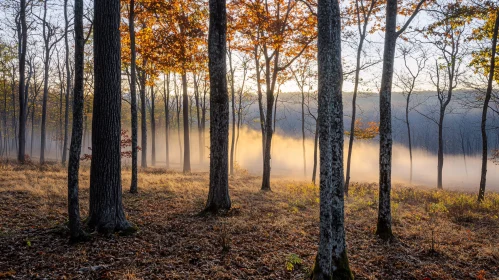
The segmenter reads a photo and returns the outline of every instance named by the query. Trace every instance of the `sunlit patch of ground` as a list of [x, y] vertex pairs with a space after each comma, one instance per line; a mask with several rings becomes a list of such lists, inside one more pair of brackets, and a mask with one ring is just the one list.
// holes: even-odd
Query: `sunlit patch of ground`
[[[128, 193], [130, 170], [123, 170], [124, 204], [129, 220], [137, 224], [140, 230], [135, 236], [127, 237], [116, 236], [106, 237], [95, 235], [91, 242], [69, 246], [64, 225], [66, 221], [66, 170], [59, 165], [23, 166], [0, 163], [0, 277], [33, 278], [79, 278], [148, 279], [152, 278], [175, 279], [303, 279], [312, 264], [318, 241], [318, 188], [306, 182], [281, 179], [272, 181], [273, 192], [260, 192], [260, 178], [238, 170], [240, 174], [229, 178], [233, 208], [226, 217], [207, 217], [197, 215], [203, 208], [207, 195], [208, 173], [185, 174], [152, 168], [139, 171], [139, 194], [133, 195]], [[499, 279], [499, 194], [487, 193], [487, 201], [477, 206], [475, 194], [409, 188], [396, 185], [393, 191], [393, 226], [397, 239], [389, 244], [381, 242], [374, 236], [377, 204], [377, 187], [373, 184], [354, 184], [346, 204], [346, 223], [350, 263], [357, 279]], [[81, 209], [83, 218], [88, 214], [89, 167], [83, 165], [81, 177]]]

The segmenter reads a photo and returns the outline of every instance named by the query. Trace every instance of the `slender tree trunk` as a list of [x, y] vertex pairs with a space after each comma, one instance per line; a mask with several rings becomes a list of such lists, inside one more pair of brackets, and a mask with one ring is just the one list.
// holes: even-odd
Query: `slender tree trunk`
[[26, 139], [25, 135], [26, 127], [26, 106], [25, 104], [27, 101], [24, 94], [25, 90], [25, 65], [26, 61], [27, 39], [26, 9], [26, 0], [20, 0], [20, 16], [19, 14], [21, 25], [21, 39], [20, 46], [21, 50], [19, 58], [19, 105], [20, 109], [19, 114], [19, 125], [18, 162], [23, 163], [25, 162], [25, 145]]
[[352, 115], [351, 119], [349, 141], [348, 152], [346, 172], [345, 191], [346, 196], [348, 196], [349, 190], [350, 179], [351, 167], [351, 160], [353, 148], [353, 144], [355, 135], [356, 108], [357, 107], [356, 102], [358, 91], [359, 80], [361, 63], [361, 57], [364, 40], [364, 35], [361, 36], [357, 52], [356, 64], [355, 75], [354, 88], [352, 100]]
[[397, 35], [396, 31], [397, 9], [397, 0], [387, 0], [386, 11], [386, 19], [385, 38], [382, 76], [380, 92], [380, 134], [380, 145], [379, 164], [380, 168], [379, 185], [379, 203], [377, 227], [376, 233], [382, 240], [390, 240], [393, 236], [391, 225], [391, 172], [392, 150], [392, 136], [391, 113], [391, 95], [395, 52]]
[[234, 160], [235, 140], [235, 121], [236, 123], [235, 116], [235, 91], [234, 82], [235, 70], [233, 69], [232, 62], [232, 54], [229, 50], [229, 64], [230, 68], [229, 71], [231, 79], [231, 97], [232, 119], [232, 128], [230, 156], [230, 175], [234, 175]]
[[229, 98], [227, 89], [226, 68], [226, 4], [226, 0], [209, 0], [209, 5], [210, 19], [208, 41], [210, 88], [210, 176], [208, 199], [205, 211], [217, 213], [222, 210], [229, 210], [231, 206], [229, 193], [228, 172], [228, 148], [229, 126]]
[[204, 163], [204, 155], [203, 140], [202, 127], [201, 116], [200, 112], [201, 110], [199, 87], [199, 78], [196, 77], [196, 74], [193, 74], [194, 84], [194, 96], [196, 108], [197, 124], [198, 129], [199, 159], [199, 163], [202, 164]]
[[339, 2], [332, 0], [318, 0], [318, 89], [319, 99], [318, 116], [320, 151], [320, 234], [318, 251], [311, 279], [354, 279], [349, 267], [346, 249], [346, 242], [344, 226], [344, 191], [343, 158], [343, 133], [342, 76], [341, 53], [341, 23]]
[[165, 147], [166, 155], [166, 169], [170, 168], [169, 163], [169, 121], [170, 121], [169, 117], [170, 111], [169, 113], [170, 95], [170, 74], [168, 73], [165, 80], [164, 94], [163, 99], [164, 97], [165, 115], [165, 139], [166, 143]]
[[47, 1], [44, 1], [43, 29], [44, 49], [44, 86], [42, 102], [42, 115], [41, 134], [40, 157], [40, 164], [45, 163], [45, 158], [46, 136], [46, 125], [47, 113], [48, 91], [48, 87], [50, 56], [50, 34], [45, 33], [51, 31], [46, 31], [46, 23], [47, 5]]
[[138, 126], [137, 105], [136, 80], [137, 80], [136, 59], [135, 32], [134, 23], [135, 25], [135, 0], [130, 0], [129, 13], [129, 30], [130, 40], [131, 62], [130, 92], [131, 98], [131, 111], [132, 143], [132, 175], [130, 189], [130, 193], [138, 193]]
[[121, 132], [121, 85], [120, 20], [120, 1], [116, 0], [94, 1], [94, 64], [95, 82], [92, 127], [92, 154], [90, 184], [90, 202], [88, 223], [89, 227], [103, 233], [109, 233], [117, 231], [134, 231], [132, 225], [127, 221], [122, 203], [121, 174], [121, 156], [120, 152]]
[[316, 127], [314, 139], [314, 159], [313, 164], [312, 181], [315, 186], [316, 183], [317, 171], [318, 153], [318, 149], [319, 131], [319, 126], [317, 120], [316, 122]]
[[182, 85], [183, 95], [182, 93], [183, 101], [183, 115], [184, 137], [184, 152], [183, 173], [187, 173], [191, 171], [190, 158], [190, 150], [189, 127], [189, 101], [187, 91], [187, 78], [185, 70], [183, 70], [182, 77]]
[[151, 113], [150, 111], [151, 119], [151, 165], [155, 167], [156, 161], [156, 153], [155, 140], [156, 132], [155, 113], [155, 99], [154, 86], [151, 86]]
[[147, 64], [147, 60], [144, 58], [140, 78], [140, 88], [141, 122], [141, 167], [146, 169], [147, 165], [147, 128], [146, 95], [146, 75], [145, 68]]
[[79, 196], [78, 192], [79, 188], [79, 168], [81, 148], [83, 124], [84, 88], [84, 46], [83, 23], [83, 0], [75, 0], [74, 14], [75, 42], [75, 73], [73, 101], [73, 127], [71, 137], [70, 150], [68, 166], [68, 209], [70, 236], [72, 241], [80, 241], [85, 235], [81, 228], [79, 204]]
[[410, 126], [409, 113], [409, 106], [411, 93], [408, 93], [407, 95], [405, 112], [406, 124], [408, 135], [408, 141], [410, 160], [410, 185], [412, 185], [413, 173], [413, 162], [412, 145], [411, 130]]
[[177, 89], [175, 89], [176, 93], [176, 97], [177, 117], [177, 132], [178, 136], [179, 150], [180, 166], [183, 166], [183, 156], [182, 149], [181, 136], [180, 127], [181, 129], [180, 122], [180, 114], [181, 106], [179, 93], [177, 93]]
[[437, 156], [438, 154], [437, 171], [437, 188], [442, 190], [443, 186], [443, 167], [444, 161], [443, 132], [443, 123], [445, 115], [445, 107], [441, 107], [440, 111], [438, 127], [438, 149]]
[[68, 0], [64, 0], [64, 6], [65, 28], [65, 46], [66, 52], [65, 56], [66, 68], [66, 83], [65, 106], [64, 132], [62, 164], [65, 165], [67, 157], [68, 142], [69, 116], [69, 97], [71, 90], [71, 76], [69, 56], [69, 25], [68, 12], [67, 10]]
[[482, 112], [481, 126], [482, 144], [482, 157], [481, 176], [478, 200], [480, 202], [484, 200], [486, 184], [487, 165], [488, 155], [488, 148], [486, 128], [487, 117], [487, 113], [490, 99], [492, 94], [492, 84], [494, 79], [495, 69], [495, 58], [497, 45], [497, 41], [499, 25], [499, 9], [496, 13], [496, 18], [492, 40], [492, 46], [490, 66], [489, 73], [488, 84]]
[[33, 154], [33, 150], [34, 136], [34, 117], [36, 108], [35, 103], [36, 102], [33, 102], [33, 106], [31, 114], [31, 131], [30, 148], [30, 155], [32, 158]]
[[302, 97], [301, 104], [301, 123], [302, 137], [302, 141], [303, 161], [303, 167], [304, 177], [308, 176], [307, 175], [306, 168], [307, 170], [306, 163], [306, 148], [305, 143], [306, 139], [305, 122], [305, 94], [303, 88], [304, 85], [302, 85], [301, 93]]

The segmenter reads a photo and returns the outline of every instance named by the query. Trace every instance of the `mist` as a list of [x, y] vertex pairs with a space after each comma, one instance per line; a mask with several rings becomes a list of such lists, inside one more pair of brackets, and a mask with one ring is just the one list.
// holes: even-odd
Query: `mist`
[[[272, 152], [271, 173], [273, 178], [282, 178], [312, 181], [314, 138], [307, 138], [305, 142], [306, 156], [306, 175], [304, 172], [302, 139], [275, 133], [272, 140]], [[480, 180], [481, 158], [477, 156], [467, 156], [452, 154], [445, 154], [444, 159], [443, 181], [445, 189], [477, 192]], [[362, 182], [377, 183], [379, 171], [378, 166], [379, 146], [377, 140], [356, 140], [353, 145], [351, 178], [352, 182]], [[262, 168], [262, 147], [261, 132], [244, 126], [240, 131], [236, 149], [235, 162], [242, 169], [254, 175], [261, 176]], [[435, 154], [423, 149], [413, 149], [413, 176], [412, 185], [416, 186], [436, 188], [437, 174], [437, 158]], [[393, 149], [392, 182], [396, 184], [409, 185], [410, 166], [409, 151], [404, 145], [395, 143]], [[191, 130], [191, 165], [194, 172], [207, 172], [209, 168], [209, 147], [205, 146], [205, 156], [202, 163], [199, 157], [198, 131]], [[171, 130], [169, 139], [170, 151], [170, 169], [180, 171], [182, 166], [180, 157], [179, 138], [176, 130]], [[487, 176], [487, 191], [499, 191], [499, 166], [489, 162]], [[166, 154], [164, 133], [156, 135], [156, 167], [165, 167]], [[131, 159], [124, 159], [123, 162], [126, 167], [131, 164]], [[151, 167], [150, 154], [150, 142], [148, 149], [148, 162]], [[207, 130], [205, 143], [209, 146], [209, 136]], [[183, 150], [182, 132], [180, 136]], [[345, 156], [348, 147], [346, 143], [345, 147]], [[231, 134], [229, 140], [229, 153], [230, 147]], [[317, 179], [320, 172], [317, 171]]]

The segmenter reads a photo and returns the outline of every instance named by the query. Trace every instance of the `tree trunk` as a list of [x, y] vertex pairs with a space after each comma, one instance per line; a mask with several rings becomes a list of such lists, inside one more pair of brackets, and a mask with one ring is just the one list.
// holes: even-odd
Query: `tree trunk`
[[121, 174], [121, 156], [120, 152], [121, 132], [121, 80], [120, 25], [120, 1], [116, 0], [94, 1], [94, 68], [95, 78], [92, 129], [92, 154], [90, 184], [90, 201], [88, 225], [99, 232], [110, 233], [117, 231], [133, 231], [133, 227], [126, 219], [122, 203]]
[[319, 247], [311, 277], [311, 279], [354, 279], [349, 267], [347, 255], [344, 225], [344, 186], [343, 163], [343, 117], [342, 94], [341, 37], [341, 23], [339, 2], [332, 0], [319, 0], [318, 5], [318, 90], [319, 98], [318, 111], [320, 162], [320, 230]]
[[137, 80], [136, 59], [135, 32], [134, 23], [135, 25], [135, 0], [130, 0], [129, 13], [129, 33], [130, 37], [131, 65], [130, 89], [131, 101], [131, 118], [132, 140], [132, 175], [130, 189], [130, 193], [138, 193], [138, 126], [137, 105], [136, 80]]
[[82, 136], [83, 127], [84, 85], [84, 46], [83, 23], [83, 0], [75, 0], [74, 14], [75, 44], [75, 73], [73, 101], [73, 127], [71, 137], [70, 150], [68, 166], [68, 209], [70, 236], [71, 241], [78, 241], [85, 237], [81, 228], [79, 204], [79, 177], [79, 170]]
[[314, 160], [313, 164], [312, 181], [315, 186], [316, 184], [317, 171], [318, 149], [319, 131], [319, 126], [317, 120], [316, 121], [316, 127], [314, 141]]
[[182, 107], [183, 111], [183, 117], [184, 139], [184, 146], [183, 173], [187, 173], [191, 171], [190, 160], [190, 150], [189, 127], [189, 101], [187, 91], [187, 78], [185, 70], [183, 70], [182, 77], [183, 103]]
[[301, 94], [302, 94], [301, 107], [301, 116], [302, 120], [301, 120], [302, 140], [303, 160], [303, 167], [304, 177], [308, 176], [307, 175], [306, 168], [307, 170], [306, 163], [306, 151], [305, 142], [306, 138], [305, 125], [305, 94], [303, 89], [304, 85], [302, 85]]
[[227, 28], [226, 23], [226, 0], [209, 0], [209, 10], [210, 16], [208, 42], [210, 90], [210, 178], [208, 198], [205, 211], [217, 213], [222, 210], [230, 210], [231, 204], [229, 193], [228, 174], [228, 148], [229, 126], [229, 105], [226, 75], [226, 32]]
[[65, 28], [65, 46], [66, 52], [65, 56], [66, 70], [66, 83], [65, 106], [64, 129], [64, 136], [62, 160], [62, 164], [65, 165], [67, 157], [68, 142], [69, 116], [69, 97], [71, 90], [71, 77], [69, 55], [69, 24], [68, 13], [67, 8], [68, 0], [64, 0], [64, 6]]
[[151, 119], [151, 165], [155, 167], [156, 161], [155, 137], [156, 133], [155, 112], [155, 99], [154, 86], [151, 86], [151, 113], [150, 111]]
[[168, 73], [164, 82], [165, 82], [164, 87], [164, 93], [163, 100], [164, 98], [165, 118], [165, 142], [166, 140], [165, 147], [166, 155], [165, 159], [166, 163], [166, 169], [170, 168], [169, 163], [169, 123], [170, 119], [169, 119], [170, 89], [170, 74]]
[[442, 190], [443, 186], [443, 166], [444, 162], [443, 139], [443, 123], [445, 115], [445, 107], [441, 106], [440, 111], [438, 127], [438, 149], [437, 156], [438, 154], [437, 171], [437, 188]]
[[408, 135], [408, 141], [410, 160], [410, 185], [412, 185], [413, 173], [413, 163], [412, 146], [411, 131], [409, 117], [409, 106], [411, 93], [408, 93], [407, 95], [405, 112], [406, 124]]
[[147, 165], [147, 130], [146, 95], [146, 74], [145, 69], [147, 62], [144, 58], [142, 67], [141, 74], [139, 78], [140, 80], [140, 88], [141, 122], [141, 167], [146, 169]]
[[46, 125], [47, 113], [48, 91], [49, 68], [50, 58], [50, 34], [47, 34], [46, 27], [47, 1], [44, 1], [43, 29], [44, 49], [44, 86], [42, 102], [42, 115], [41, 134], [40, 157], [40, 164], [45, 163], [45, 157], [46, 135]]
[[21, 25], [21, 39], [20, 46], [21, 50], [19, 58], [19, 105], [20, 109], [19, 114], [19, 125], [18, 162], [23, 163], [25, 162], [25, 145], [26, 139], [25, 135], [26, 127], [26, 103], [27, 101], [24, 94], [25, 90], [25, 66], [26, 60], [27, 38], [26, 11], [26, 0], [20, 0], [20, 16], [19, 14]]
[[351, 167], [351, 160], [353, 148], [353, 144], [355, 135], [356, 108], [356, 102], [358, 90], [361, 62], [362, 47], [364, 42], [364, 37], [362, 33], [361, 36], [357, 52], [356, 63], [355, 75], [354, 88], [352, 100], [352, 115], [351, 119], [349, 141], [348, 152], [346, 172], [345, 191], [346, 196], [348, 196], [349, 190], [350, 177]]
[[494, 79], [495, 69], [495, 59], [497, 43], [498, 32], [499, 26], [499, 9], [496, 13], [496, 18], [492, 40], [492, 45], [491, 58], [487, 90], [484, 102], [482, 113], [481, 125], [482, 145], [482, 157], [481, 176], [478, 200], [480, 202], [484, 200], [486, 184], [487, 163], [488, 157], [488, 148], [486, 128], [487, 116], [487, 112], [492, 93], [492, 84]]
[[391, 172], [392, 150], [392, 136], [391, 113], [391, 95], [395, 52], [397, 35], [396, 31], [397, 9], [397, 0], [387, 0], [386, 11], [385, 45], [384, 44], [383, 66], [380, 93], [380, 130], [379, 128], [380, 142], [379, 165], [380, 166], [379, 187], [379, 203], [377, 227], [376, 233], [382, 240], [390, 240], [393, 236], [391, 226]]
[[229, 61], [230, 71], [229, 71], [231, 79], [231, 97], [232, 119], [232, 130], [231, 139], [230, 160], [230, 175], [234, 175], [234, 161], [235, 141], [235, 126], [236, 122], [235, 109], [235, 89], [234, 85], [235, 71], [233, 68], [232, 63], [232, 54], [230, 50], [229, 52]]

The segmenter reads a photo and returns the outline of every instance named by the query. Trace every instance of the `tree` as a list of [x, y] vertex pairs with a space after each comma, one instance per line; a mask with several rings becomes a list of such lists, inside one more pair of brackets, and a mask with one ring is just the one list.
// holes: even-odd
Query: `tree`
[[343, 78], [341, 58], [341, 23], [339, 3], [333, 0], [319, 0], [317, 9], [318, 27], [318, 89], [319, 101], [318, 105], [320, 153], [320, 226], [319, 248], [312, 274], [310, 279], [354, 279], [348, 264], [346, 248], [344, 224], [344, 191], [343, 158], [343, 135], [344, 131], [343, 124], [342, 83]]
[[226, 74], [227, 70], [226, 61], [227, 42], [226, 37], [227, 29], [226, 0], [209, 0], [209, 24], [208, 43], [209, 65], [210, 89], [210, 176], [208, 199], [206, 206], [205, 211], [216, 213], [222, 210], [230, 210], [231, 204], [229, 193], [228, 172], [228, 148], [229, 126], [229, 99], [228, 95]]
[[[465, 7], [470, 13], [471, 17], [478, 17], [484, 21], [483, 26], [474, 29], [472, 39], [479, 41], [490, 39], [491, 43], [490, 48], [483, 48], [472, 53], [473, 58], [471, 63], [475, 68], [477, 72], [481, 72], [488, 76], [487, 87], [483, 101], [481, 124], [482, 148], [482, 156], [481, 175], [478, 198], [478, 202], [483, 201], [485, 196], [488, 155], [487, 122], [487, 117], [490, 101], [492, 96], [493, 82], [498, 80], [497, 69], [497, 62], [495, 58], [497, 51], [497, 44], [499, 24], [499, 7], [491, 2], [487, 1], [483, 3], [478, 2], [472, 7]], [[493, 159], [497, 158], [497, 151], [492, 153]]]
[[438, 125], [438, 144], [437, 183], [437, 188], [443, 189], [444, 142], [444, 121], [447, 109], [453, 96], [454, 90], [457, 87], [460, 75], [463, 73], [460, 68], [464, 56], [463, 49], [464, 37], [466, 24], [463, 19], [456, 17], [456, 13], [459, 13], [460, 9], [459, 2], [447, 4], [436, 5], [436, 10], [432, 14], [436, 21], [425, 29], [427, 37], [440, 53], [439, 57], [435, 59], [435, 72], [430, 77], [432, 82], [435, 87], [439, 104], [439, 109], [438, 120], [431, 119]]
[[[263, 169], [262, 184], [261, 190], [270, 190], [271, 156], [271, 146], [272, 140], [276, 85], [279, 76], [299, 57], [307, 50], [316, 37], [315, 28], [315, 17], [305, 2], [292, 0], [277, 0], [273, 1], [251, 0], [242, 0], [234, 2], [239, 8], [237, 16], [239, 20], [237, 28], [243, 36], [247, 46], [244, 50], [252, 54], [255, 62], [259, 112], [260, 116], [260, 125], [262, 132]], [[261, 83], [265, 85], [266, 102], [265, 111], [263, 104], [263, 91]]]
[[20, 0], [20, 14], [19, 12], [20, 28], [21, 26], [19, 37], [20, 35], [19, 49], [20, 47], [19, 60], [19, 105], [20, 109], [19, 116], [19, 144], [18, 157], [17, 155], [18, 162], [23, 163], [25, 162], [25, 142], [26, 118], [25, 113], [27, 100], [25, 94], [23, 94], [25, 91], [25, 68], [26, 60], [27, 38], [26, 10], [26, 0]]
[[120, 152], [121, 136], [121, 84], [120, 21], [120, 0], [111, 0], [107, 1], [94, 1], [94, 65], [95, 81], [92, 128], [92, 155], [90, 181], [90, 202], [88, 223], [89, 227], [103, 233], [109, 233], [117, 231], [134, 231], [134, 227], [126, 219], [122, 203], [121, 184], [121, 156]]
[[376, 234], [383, 240], [390, 240], [393, 236], [391, 225], [391, 171], [392, 149], [391, 97], [393, 73], [396, 44], [397, 38], [407, 29], [411, 22], [421, 9], [426, 0], [418, 0], [414, 8], [402, 8], [399, 12], [410, 16], [403, 26], [397, 31], [397, 14], [399, 13], [397, 0], [387, 0], [386, 5], [386, 18], [383, 63], [382, 75], [380, 89], [380, 99], [379, 103], [380, 109], [380, 126], [379, 130], [380, 136], [380, 143], [379, 164], [380, 168], [379, 183], [379, 201], [378, 218]]
[[[413, 50], [412, 48], [403, 46], [405, 47], [401, 47], [401, 51], [403, 59], [406, 74], [397, 74], [398, 83], [398, 87], [402, 90], [402, 94], [404, 95], [406, 100], [405, 109], [405, 122], [407, 129], [408, 141], [410, 164], [410, 184], [412, 184], [413, 174], [413, 160], [412, 147], [411, 128], [410, 124], [409, 113], [413, 108], [410, 104], [412, 94], [413, 94], [416, 88], [416, 82], [421, 73], [424, 71], [426, 65], [427, 59], [426, 53], [422, 50], [414, 55], [412, 54]], [[411, 59], [416, 66], [411, 68], [410, 63]]]
[[164, 82], [164, 89], [163, 96], [165, 115], [165, 139], [166, 143], [165, 147], [166, 155], [165, 159], [166, 163], [166, 166], [167, 170], [170, 166], [169, 139], [170, 113], [170, 73], [166, 73], [165, 75]]
[[363, 52], [363, 48], [368, 32], [368, 27], [372, 19], [380, 10], [383, 2], [379, 0], [368, 0], [364, 2], [364, 0], [351, 1], [350, 5], [347, 9], [347, 15], [351, 17], [346, 22], [347, 25], [354, 25], [358, 28], [359, 36], [356, 57], [356, 62], [354, 84], [354, 88], [352, 100], [352, 116], [350, 130], [352, 132], [349, 136], [349, 142], [346, 172], [345, 193], [348, 197], [348, 193], [350, 178], [351, 159], [355, 134], [356, 111], [357, 107], [356, 101], [357, 97], [360, 78], [360, 70], [363, 68], [361, 62]]
[[42, 110], [41, 133], [40, 158], [40, 162], [42, 165], [45, 161], [46, 132], [47, 112], [47, 106], [49, 90], [49, 75], [50, 61], [53, 53], [53, 49], [60, 40], [65, 37], [58, 34], [58, 27], [52, 24], [47, 18], [47, 13], [48, 9], [47, 5], [48, 0], [43, 1], [43, 17], [41, 18], [42, 26], [42, 31], [44, 46], [44, 56], [43, 60], [44, 64], [44, 87], [42, 101]]
[[68, 136], [69, 114], [69, 97], [71, 90], [71, 69], [69, 57], [70, 56], [69, 45], [69, 28], [68, 5], [68, 0], [64, 0], [64, 8], [65, 28], [64, 32], [65, 46], [65, 55], [66, 77], [66, 84], [65, 103], [65, 107], [64, 130], [64, 138], [62, 160], [62, 164], [65, 165], [67, 156]]
[[71, 137], [70, 149], [68, 167], [68, 210], [70, 237], [72, 241], [80, 241], [85, 235], [81, 227], [79, 204], [79, 196], [78, 192], [79, 186], [79, 168], [83, 127], [84, 85], [84, 48], [83, 19], [83, 0], [75, 0], [74, 10], [75, 46], [75, 66], [74, 83], [73, 106], [73, 127]]
[[131, 75], [130, 79], [131, 111], [132, 148], [132, 175], [130, 189], [130, 193], [136, 193], [138, 190], [138, 162], [137, 150], [138, 138], [138, 127], [137, 106], [136, 79], [137, 81], [136, 70], [136, 59], [135, 36], [135, 0], [130, 0], [129, 11], [129, 24], [128, 29], [129, 29], [131, 61], [130, 60]]
[[155, 142], [156, 138], [156, 132], [155, 111], [155, 98], [154, 85], [151, 85], [150, 89], [151, 91], [151, 99], [150, 97], [151, 103], [150, 113], [151, 123], [151, 139], [152, 137], [151, 146], [151, 165], [155, 167], [156, 161], [156, 146]]

